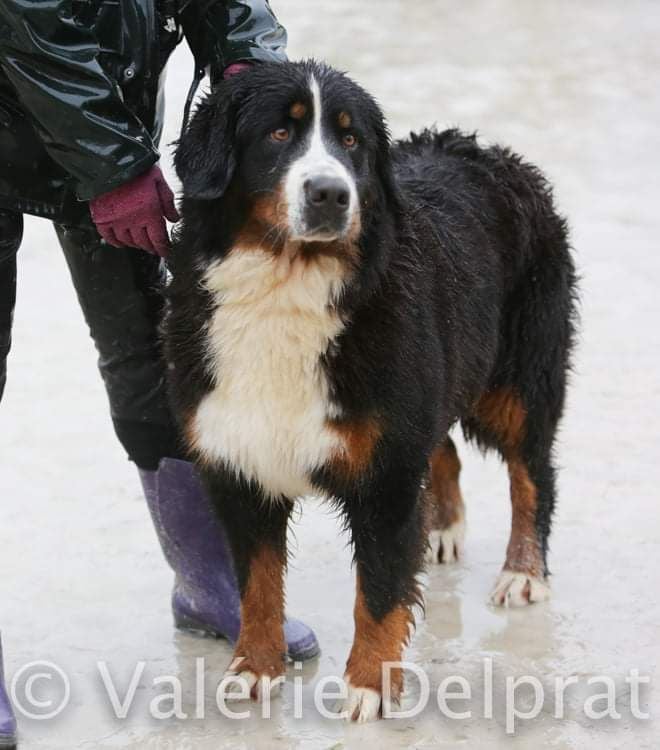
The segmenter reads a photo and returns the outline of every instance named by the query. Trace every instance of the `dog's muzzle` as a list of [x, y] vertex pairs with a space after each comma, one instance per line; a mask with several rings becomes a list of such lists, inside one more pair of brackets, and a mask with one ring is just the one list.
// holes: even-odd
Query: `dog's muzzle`
[[308, 178], [303, 185], [304, 197], [303, 222], [307, 233], [314, 235], [335, 237], [343, 234], [347, 228], [350, 203], [350, 187], [343, 178], [334, 176], [320, 176], [312, 178]]

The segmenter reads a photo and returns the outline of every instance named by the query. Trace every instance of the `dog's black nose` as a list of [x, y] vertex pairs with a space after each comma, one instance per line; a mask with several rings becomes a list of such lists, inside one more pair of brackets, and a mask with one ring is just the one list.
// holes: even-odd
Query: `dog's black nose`
[[306, 197], [308, 204], [316, 209], [320, 209], [327, 212], [329, 217], [346, 212], [348, 209], [350, 201], [350, 195], [348, 186], [345, 181], [338, 177], [320, 176], [306, 181], [304, 186]]

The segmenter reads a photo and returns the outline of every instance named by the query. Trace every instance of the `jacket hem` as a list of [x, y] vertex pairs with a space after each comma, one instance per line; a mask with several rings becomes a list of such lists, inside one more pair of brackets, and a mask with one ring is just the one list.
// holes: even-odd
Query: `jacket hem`
[[148, 169], [159, 161], [160, 155], [156, 152], [151, 152], [141, 159], [135, 162], [129, 168], [123, 168], [121, 172], [108, 179], [104, 179], [102, 183], [96, 183], [86, 186], [79, 186], [75, 191], [79, 201], [88, 201], [100, 195], [110, 192], [114, 189], [129, 182], [133, 179], [145, 173]]

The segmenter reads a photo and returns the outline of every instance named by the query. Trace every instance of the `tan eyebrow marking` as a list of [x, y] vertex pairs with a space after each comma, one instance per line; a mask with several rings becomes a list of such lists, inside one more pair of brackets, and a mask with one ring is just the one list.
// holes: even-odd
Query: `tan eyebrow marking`
[[307, 107], [304, 103], [300, 102], [295, 102], [291, 107], [289, 113], [291, 118], [297, 120], [302, 119], [305, 115], [307, 111]]
[[344, 111], [341, 111], [338, 117], [338, 123], [341, 128], [349, 128], [352, 122], [350, 114]]

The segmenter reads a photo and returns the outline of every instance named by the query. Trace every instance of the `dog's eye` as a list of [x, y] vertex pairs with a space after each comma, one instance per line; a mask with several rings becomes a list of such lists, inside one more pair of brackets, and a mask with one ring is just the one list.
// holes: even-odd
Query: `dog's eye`
[[357, 137], [351, 133], [345, 133], [342, 138], [342, 144], [344, 147], [349, 149], [354, 147], [357, 143]]
[[285, 128], [279, 128], [271, 132], [270, 136], [272, 140], [279, 142], [283, 142], [288, 140], [290, 136], [289, 130]]

